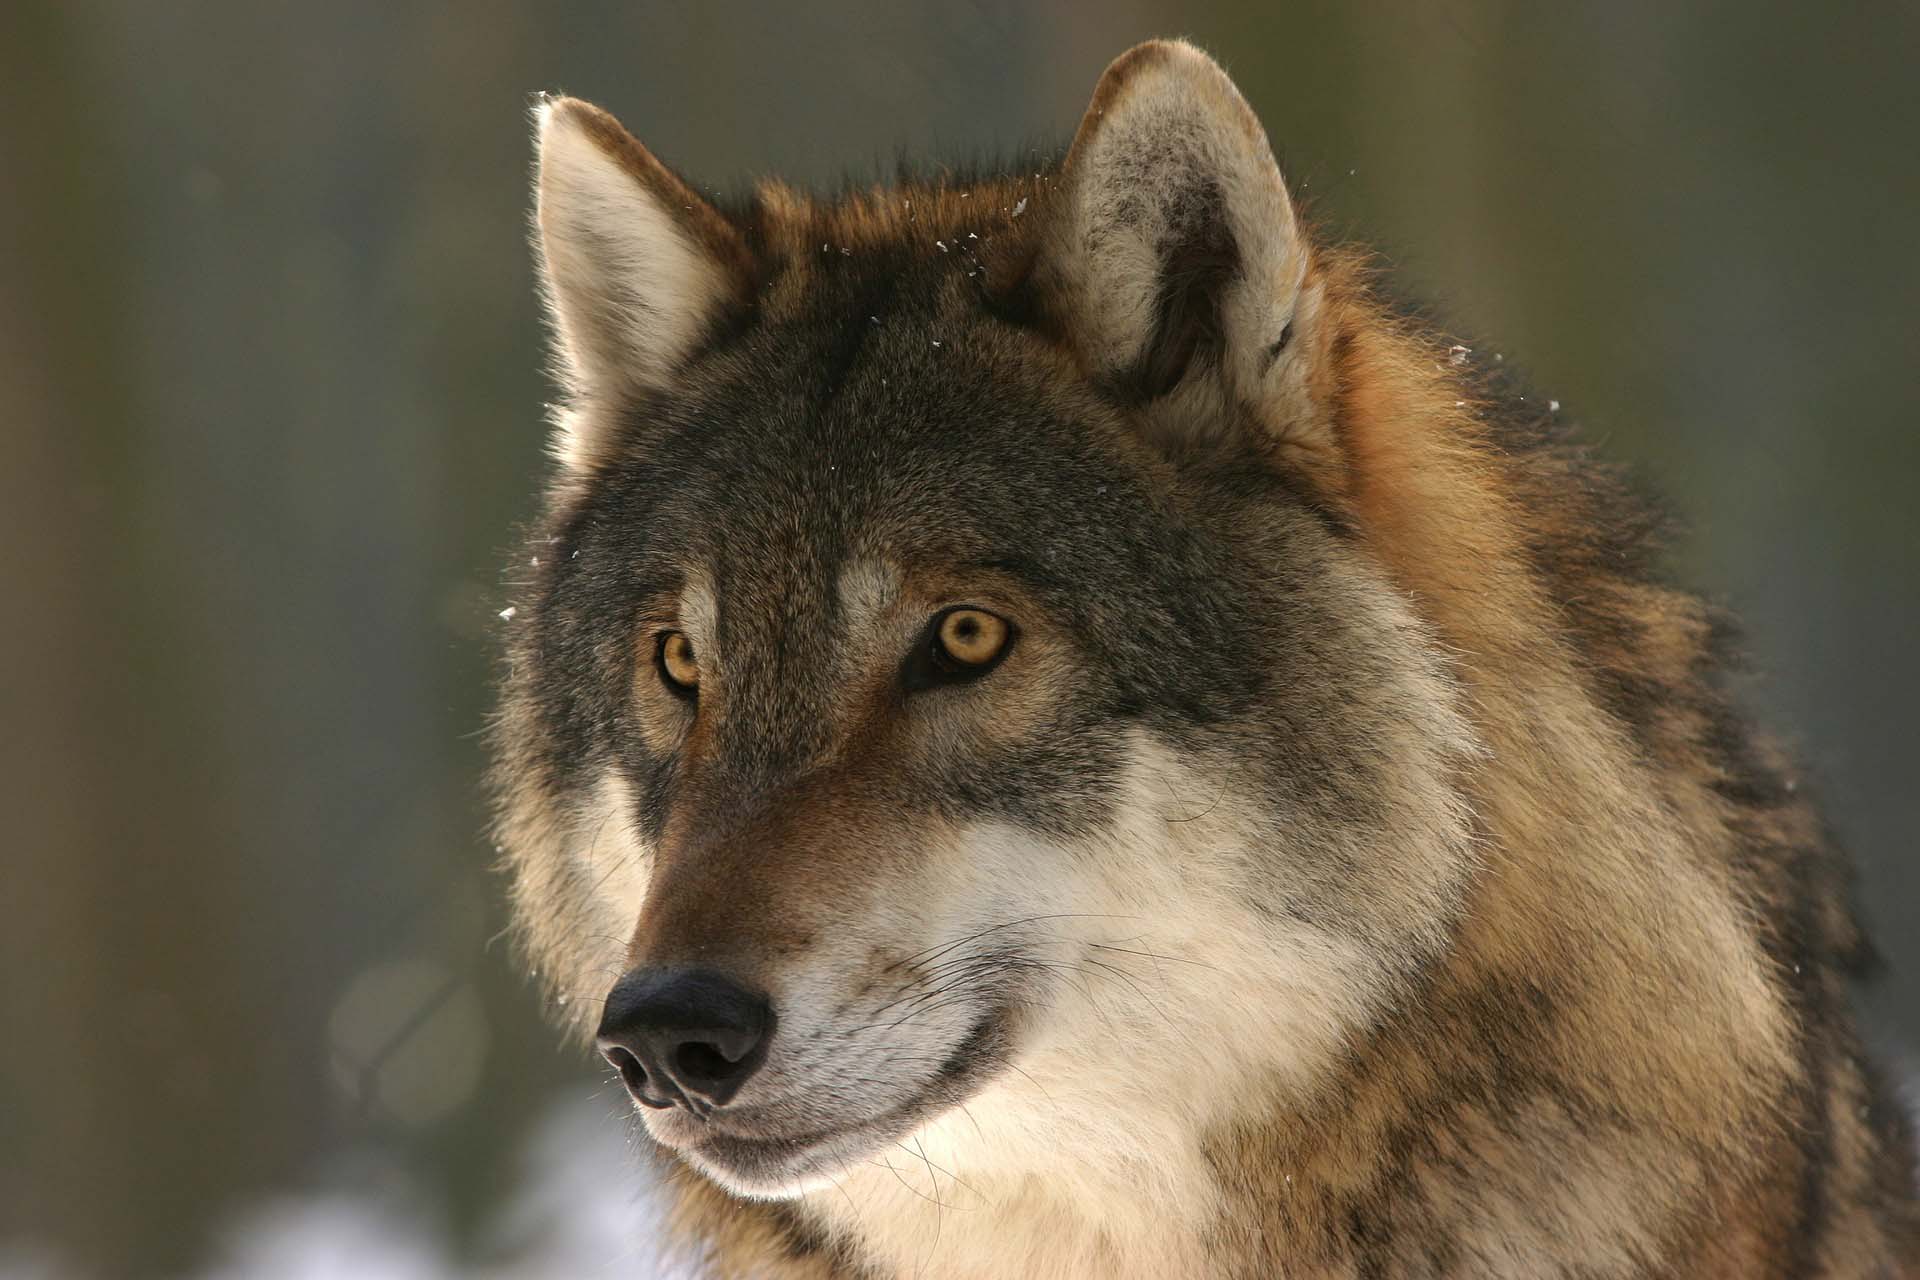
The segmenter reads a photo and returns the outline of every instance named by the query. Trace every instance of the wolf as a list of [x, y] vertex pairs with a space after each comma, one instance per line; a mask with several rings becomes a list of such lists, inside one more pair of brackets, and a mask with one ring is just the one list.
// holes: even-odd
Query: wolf
[[553, 424], [554, 469], [510, 618], [493, 776], [517, 922], [567, 1021], [607, 1057], [669, 1168], [676, 1221], [716, 1275], [747, 1277], [1888, 1277], [1920, 1275], [1912, 1133], [1856, 1033], [1848, 985], [1870, 956], [1849, 904], [1849, 874], [1788, 758], [1739, 714], [1724, 686], [1737, 652], [1728, 620], [1663, 575], [1658, 522], [1619, 479], [1467, 351], [1389, 302], [1367, 254], [1318, 237], [1290, 196], [1261, 125], [1220, 67], [1188, 43], [1152, 41], [1112, 63], [1060, 163], [1003, 174], [944, 173], [820, 199], [771, 181], [735, 204], [702, 195], [595, 106], [560, 96], [537, 102], [536, 244], [564, 395]]

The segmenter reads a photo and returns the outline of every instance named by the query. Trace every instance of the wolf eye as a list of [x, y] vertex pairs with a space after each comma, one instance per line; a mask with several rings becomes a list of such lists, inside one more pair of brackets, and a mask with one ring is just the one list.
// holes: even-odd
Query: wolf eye
[[664, 683], [674, 692], [682, 696], [691, 696], [697, 691], [700, 675], [698, 663], [692, 643], [683, 632], [671, 631], [662, 634], [658, 643], [656, 663]]
[[997, 658], [1005, 646], [1009, 631], [1007, 623], [998, 617], [980, 610], [961, 608], [944, 613], [934, 634], [937, 652], [952, 662], [964, 667], [984, 666]]
[[1008, 651], [1016, 633], [1007, 620], [981, 609], [962, 606], [946, 610], [935, 617], [921, 646], [910, 658], [904, 675], [910, 691], [978, 678], [993, 669]]

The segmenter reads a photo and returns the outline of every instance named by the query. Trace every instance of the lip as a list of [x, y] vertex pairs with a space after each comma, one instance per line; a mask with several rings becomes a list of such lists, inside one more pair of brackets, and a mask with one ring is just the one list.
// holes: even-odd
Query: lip
[[769, 1136], [707, 1133], [686, 1149], [686, 1154], [730, 1176], [757, 1182], [770, 1179], [781, 1181], [806, 1174], [817, 1165], [835, 1163], [834, 1156], [880, 1144], [910, 1129], [921, 1112], [918, 1100], [852, 1124], [806, 1134]]
[[840, 1169], [975, 1094], [1010, 1059], [1012, 1042], [1010, 1009], [999, 1006], [978, 1021], [922, 1089], [911, 1098], [876, 1114], [825, 1128], [797, 1133], [757, 1132], [748, 1127], [733, 1128], [723, 1110], [680, 1139], [665, 1140], [709, 1174], [743, 1192], [765, 1195], [791, 1194], [804, 1189], [807, 1181]]

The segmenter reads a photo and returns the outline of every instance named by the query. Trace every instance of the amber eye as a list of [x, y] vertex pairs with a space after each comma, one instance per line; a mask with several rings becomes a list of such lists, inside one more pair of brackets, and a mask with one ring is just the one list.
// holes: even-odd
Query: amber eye
[[1010, 622], [984, 610], [963, 606], [947, 610], [935, 617], [923, 642], [910, 656], [902, 675], [909, 690], [918, 690], [975, 679], [992, 670], [1006, 654], [1016, 634]]
[[945, 657], [964, 667], [980, 667], [992, 662], [1005, 646], [1009, 632], [1007, 622], [994, 615], [977, 609], [959, 608], [942, 615], [935, 634], [936, 642]]
[[692, 643], [684, 633], [670, 630], [661, 636], [657, 653], [657, 664], [663, 680], [672, 691], [690, 697], [697, 689], [700, 676], [699, 666]]

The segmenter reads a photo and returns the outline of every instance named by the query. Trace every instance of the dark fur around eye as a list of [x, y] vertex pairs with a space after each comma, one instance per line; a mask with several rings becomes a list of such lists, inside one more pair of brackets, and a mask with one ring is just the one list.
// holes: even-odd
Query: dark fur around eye
[[1283, 328], [1277, 339], [1268, 346], [1265, 359], [1270, 363], [1278, 357], [1290, 344], [1294, 334], [1294, 324], [1290, 320]]

